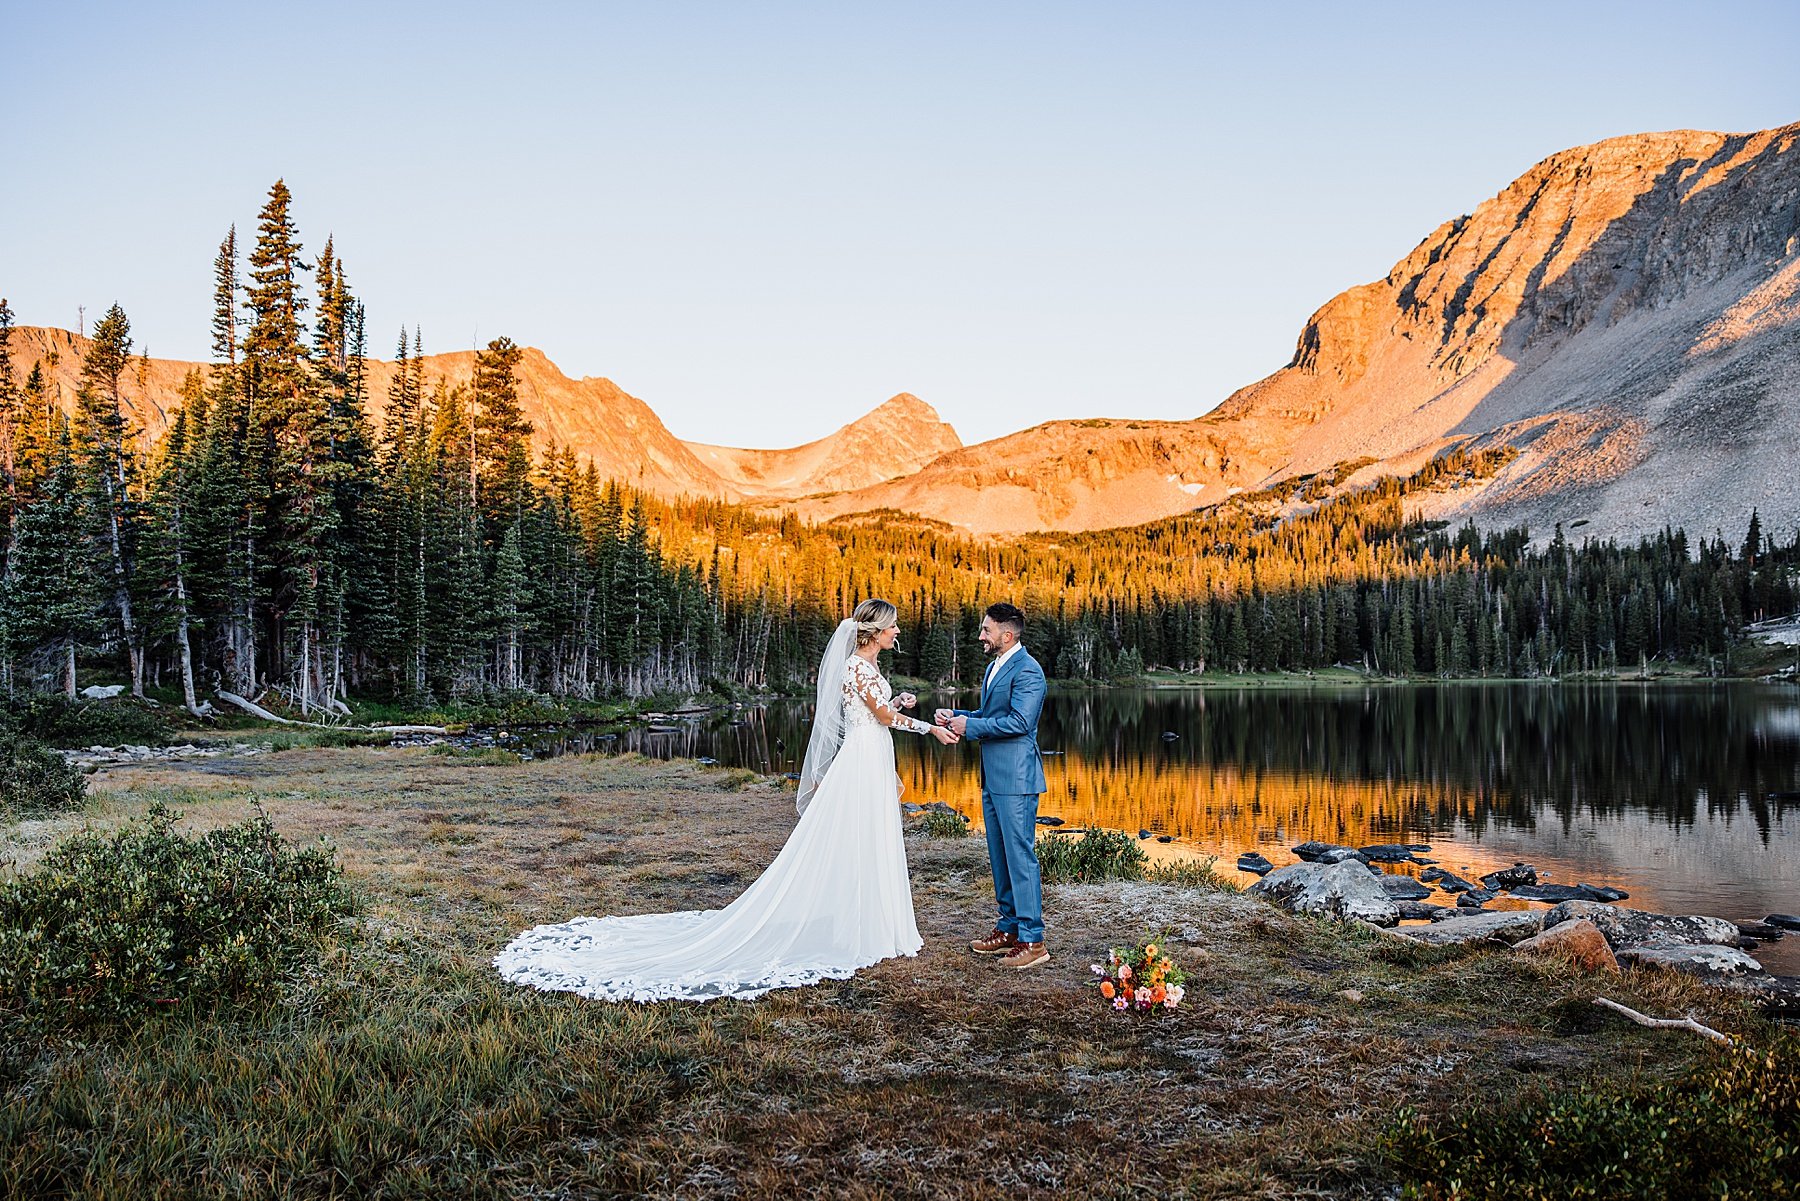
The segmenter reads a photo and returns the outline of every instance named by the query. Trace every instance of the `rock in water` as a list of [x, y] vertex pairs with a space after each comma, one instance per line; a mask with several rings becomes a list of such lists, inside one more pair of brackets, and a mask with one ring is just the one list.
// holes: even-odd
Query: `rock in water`
[[1152, 832], [1147, 829], [1141, 829], [1138, 833], [1138, 840], [1149, 840], [1152, 836]]
[[1420, 874], [1421, 882], [1435, 883], [1446, 892], [1453, 893], [1467, 892], [1475, 888], [1473, 883], [1445, 869], [1434, 867], [1430, 867]]
[[1263, 876], [1272, 871], [1274, 864], [1259, 852], [1248, 852], [1241, 855], [1237, 862], [1237, 870]]
[[1405, 862], [1413, 860], [1416, 852], [1428, 852], [1432, 848], [1426, 844], [1376, 844], [1360, 848], [1360, 852], [1367, 860], [1375, 862]]
[[1608, 899], [1600, 890], [1584, 884], [1576, 885], [1537, 884], [1516, 886], [1507, 891], [1519, 899], [1553, 902], [1559, 902], [1573, 900], [1604, 901]]
[[1065, 819], [1053, 816], [1040, 816], [1035, 819], [1037, 825], [1043, 826], [1054, 827], [1065, 825]]
[[1735, 947], [1741, 936], [1735, 924], [1724, 919], [1704, 916], [1664, 915], [1592, 901], [1567, 901], [1554, 906], [1545, 916], [1545, 929], [1573, 920], [1589, 919], [1600, 929], [1616, 953], [1630, 948], [1711, 945]]
[[1420, 941], [1435, 945], [1447, 945], [1482, 940], [1490, 940], [1513, 944], [1540, 932], [1543, 915], [1536, 911], [1500, 911], [1479, 913], [1436, 920], [1426, 927], [1407, 927], [1405, 932]]
[[1521, 886], [1529, 886], [1537, 884], [1537, 875], [1534, 868], [1527, 864], [1515, 864], [1514, 866], [1489, 873], [1480, 877], [1481, 883], [1487, 888], [1497, 891], [1501, 891]]
[[1457, 906], [1465, 908], [1479, 908], [1489, 901], [1494, 899], [1498, 894], [1492, 890], [1484, 889], [1472, 889], [1457, 896]]
[[1764, 921], [1769, 925], [1784, 929], [1800, 931], [1800, 916], [1785, 914], [1769, 914]]
[[1597, 925], [1585, 918], [1564, 922], [1516, 943], [1515, 950], [1525, 953], [1557, 955], [1566, 958], [1584, 971], [1619, 971], [1619, 963], [1605, 937]]
[[1378, 881], [1386, 895], [1397, 901], [1419, 901], [1431, 896], [1431, 890], [1410, 876], [1395, 874], [1383, 874]]
[[1349, 920], [1358, 919], [1380, 926], [1391, 926], [1399, 920], [1398, 908], [1378, 882], [1357, 863], [1320, 864], [1303, 862], [1277, 869], [1249, 887], [1248, 892], [1266, 897], [1290, 912]]

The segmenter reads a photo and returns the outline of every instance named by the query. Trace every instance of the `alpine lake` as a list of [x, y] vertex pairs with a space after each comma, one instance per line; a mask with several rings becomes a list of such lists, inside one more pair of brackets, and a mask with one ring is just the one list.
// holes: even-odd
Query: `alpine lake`
[[[1631, 907], [1747, 920], [1800, 911], [1800, 689], [1779, 683], [1580, 683], [1465, 682], [1349, 685], [1051, 690], [1039, 725], [1048, 787], [1039, 811], [1059, 837], [1092, 827], [1149, 833], [1140, 844], [1155, 858], [1216, 856], [1225, 875], [1247, 885], [1257, 878], [1234, 867], [1241, 853], [1258, 851], [1278, 867], [1296, 860], [1291, 848], [1305, 842], [1429, 845], [1418, 855], [1469, 879], [1522, 861], [1536, 866], [1540, 882], [1623, 888]], [[709, 760], [770, 774], [798, 772], [813, 708], [802, 701], [772, 701], [663, 717], [615, 731], [560, 726], [506, 731], [500, 742], [533, 757], [592, 752]], [[904, 802], [948, 804], [981, 826], [977, 750], [899, 733], [894, 740]], [[1771, 972], [1800, 975], [1800, 933], [1753, 951]], [[920, 695], [919, 712], [974, 699], [946, 692]], [[1503, 895], [1488, 907], [1546, 907]], [[1384, 869], [1418, 875], [1426, 865], [1400, 862]], [[1453, 906], [1455, 898], [1433, 887], [1430, 902]]]

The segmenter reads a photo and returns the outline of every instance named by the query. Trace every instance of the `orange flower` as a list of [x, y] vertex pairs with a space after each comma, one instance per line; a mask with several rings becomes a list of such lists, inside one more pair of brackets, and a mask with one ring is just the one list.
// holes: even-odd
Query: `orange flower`
[[1157, 955], [1157, 948], [1155, 944], [1149, 944], [1146, 948], [1145, 954], [1149, 959], [1154, 960]]
[[1158, 1004], [1164, 1002], [1166, 995], [1166, 990], [1162, 985], [1158, 984], [1151, 989], [1150, 999], [1152, 1004]]
[[1103, 980], [1100, 986], [1100, 990], [1103, 997], [1110, 1000], [1115, 996], [1116, 990], [1111, 980]]

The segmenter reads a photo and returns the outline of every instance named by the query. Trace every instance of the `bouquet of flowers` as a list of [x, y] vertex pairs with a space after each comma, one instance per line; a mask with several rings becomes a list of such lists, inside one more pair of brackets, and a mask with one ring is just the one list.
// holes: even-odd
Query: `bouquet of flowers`
[[1166, 953], [1159, 939], [1152, 938], [1132, 948], [1114, 948], [1108, 952], [1108, 964], [1091, 964], [1101, 995], [1115, 1011], [1136, 1010], [1144, 1012], [1176, 1009], [1185, 994], [1186, 975]]

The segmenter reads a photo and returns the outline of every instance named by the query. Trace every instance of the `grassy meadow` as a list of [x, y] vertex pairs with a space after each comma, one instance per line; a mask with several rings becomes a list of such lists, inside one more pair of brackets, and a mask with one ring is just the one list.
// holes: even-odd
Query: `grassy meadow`
[[[1677, 1076], [1716, 1053], [1704, 1039], [1638, 1028], [1595, 1009], [1595, 995], [1755, 1033], [1761, 1024], [1740, 1001], [1662, 972], [1600, 978], [1499, 950], [1435, 950], [1281, 913], [1196, 871], [1047, 889], [1051, 968], [1014, 975], [966, 952], [965, 940], [988, 929], [993, 899], [982, 841], [916, 822], [907, 839], [924, 952], [875, 966], [852, 980], [743, 1001], [622, 1007], [505, 985], [488, 961], [517, 930], [578, 915], [721, 907], [773, 858], [794, 821], [790, 793], [752, 773], [620, 757], [539, 761], [304, 743], [262, 756], [122, 766], [99, 772], [82, 813], [9, 824], [0, 835], [5, 871], [23, 873], [83, 823], [109, 828], [165, 802], [195, 831], [242, 821], [260, 806], [289, 840], [329, 839], [362, 906], [355, 928], [269, 1005], [215, 1010], [204, 997], [182, 998], [136, 1025], [75, 1031], [9, 1026], [0, 1058], [0, 1195], [9, 1198], [571, 1198], [597, 1196], [1128, 1196], [1252, 1197], [1393, 1196], [1406, 1179], [1384, 1148], [1403, 1105], [1439, 1113], [1587, 1083], [1606, 1088]], [[1150, 1018], [1103, 1009], [1087, 967], [1110, 946], [1161, 932], [1192, 979], [1183, 1009]]]

